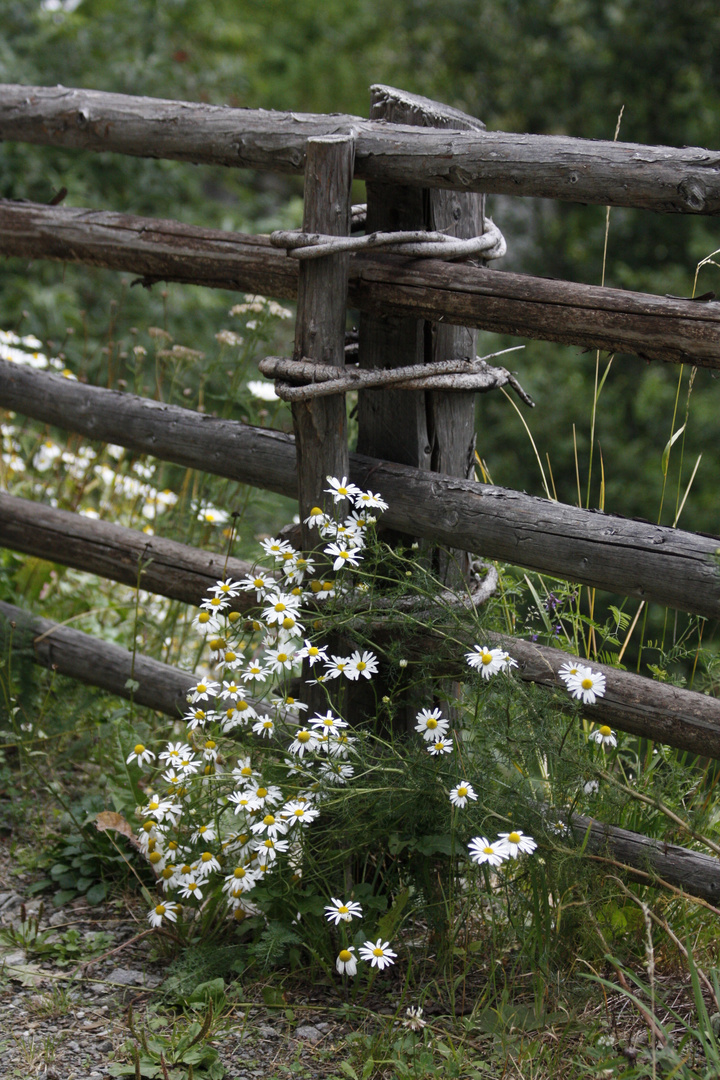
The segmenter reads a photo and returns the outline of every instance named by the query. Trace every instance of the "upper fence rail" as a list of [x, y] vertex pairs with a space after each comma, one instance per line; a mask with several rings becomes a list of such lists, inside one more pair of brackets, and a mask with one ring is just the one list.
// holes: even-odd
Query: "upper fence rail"
[[671, 213], [720, 214], [720, 152], [699, 148], [676, 148], [558, 136], [434, 129], [367, 120], [349, 115], [288, 113], [235, 108], [78, 89], [0, 84], [0, 139], [139, 156], [289, 173], [303, 173], [307, 139], [323, 135], [353, 133], [356, 140], [355, 174], [359, 179], [425, 187], [549, 198], [581, 203], [633, 207]]

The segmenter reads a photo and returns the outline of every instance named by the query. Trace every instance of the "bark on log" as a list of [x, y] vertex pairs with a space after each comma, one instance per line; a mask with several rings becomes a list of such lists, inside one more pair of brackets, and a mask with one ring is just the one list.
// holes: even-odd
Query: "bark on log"
[[[349, 259], [349, 304], [371, 314], [430, 320], [595, 349], [720, 369], [720, 302], [703, 303], [495, 271], [433, 259], [421, 260], [394, 255], [361, 255]], [[65, 207], [54, 207], [0, 200], [0, 254], [31, 259], [39, 258], [82, 263], [131, 273], [145, 282], [172, 281], [293, 298], [297, 295], [298, 265], [270, 243], [268, 237], [229, 233], [159, 219]]]
[[[187, 546], [110, 523], [96, 520], [0, 493], [0, 545], [133, 586], [137, 583], [138, 563], [143, 561], [141, 588], [195, 605], [220, 576], [240, 577], [251, 568], [239, 560], [228, 560]], [[720, 758], [720, 700], [603, 665], [592, 664], [606, 675], [607, 692], [595, 705], [582, 708], [587, 719], [706, 757]], [[473, 646], [469, 637], [464, 648], [436, 633], [409, 626], [406, 620], [369, 611], [358, 615], [364, 632], [381, 650], [401, 638], [406, 658], [423, 662], [423, 676], [464, 680], [469, 674], [463, 652]], [[557, 673], [561, 665], [573, 659], [568, 653], [508, 636], [492, 633], [485, 635], [492, 645], [506, 649], [518, 663], [519, 678], [552, 688], [565, 686]], [[255, 606], [255, 595], [245, 593], [232, 602], [237, 610], [246, 611]]]
[[[218, 579], [230, 577], [236, 580], [253, 572], [252, 564], [194, 548], [184, 544], [105, 521], [93, 520], [79, 514], [57, 509], [0, 492], [0, 546], [94, 574], [134, 587], [198, 606]], [[244, 593], [230, 601], [232, 609], [244, 611], [256, 606], [255, 594]]]
[[[411, 535], [573, 581], [712, 618], [720, 616], [720, 539], [595, 511], [589, 511], [489, 485], [452, 478], [354, 454], [350, 456], [350, 478], [360, 486], [381, 492], [390, 505], [382, 524]], [[296, 498], [297, 486], [294, 440], [287, 435], [216, 418], [136, 396], [81, 384], [9, 361], [0, 361], [0, 406], [100, 441], [118, 443], [126, 448]]]
[[641, 834], [617, 827], [603, 824], [595, 819], [581, 815], [572, 814], [569, 824], [576, 839], [582, 843], [587, 838], [586, 851], [607, 856], [640, 871], [638, 879], [646, 884], [653, 884], [654, 879], [659, 878], [691, 895], [700, 897], [715, 905], [720, 901], [720, 861], [717, 857], [649, 838]]
[[[46, 619], [33, 616], [14, 605], [0, 602], [0, 618], [16, 625], [21, 644], [25, 633], [32, 635], [34, 660], [40, 665], [117, 695], [176, 718], [186, 711], [186, 693], [196, 682], [196, 675], [107, 643], [101, 642], [90, 635]], [[687, 892], [717, 903], [720, 896], [720, 861], [710, 856], [674, 845], [667, 844], [578, 815], [572, 815], [570, 825], [577, 839], [582, 842], [588, 832], [588, 850], [600, 854], [606, 853], [623, 863], [682, 888]], [[132, 694], [127, 685], [130, 678], [140, 684]]]
[[[44, 618], [36, 617], [11, 604], [0, 602], [0, 617], [17, 626], [21, 643], [26, 633], [33, 635], [34, 658], [37, 663], [58, 673], [105, 690], [120, 697], [161, 712], [176, 719], [187, 711], [186, 693], [197, 681], [196, 675], [154, 660], [139, 653], [134, 654], [116, 645], [98, 640], [90, 635]], [[128, 679], [140, 684], [133, 693], [128, 687]]]
[[720, 152], [699, 148], [674, 148], [564, 137], [493, 132], [425, 131], [399, 125], [391, 126], [351, 116], [266, 112], [68, 88], [0, 84], [0, 139], [141, 156], [302, 174], [308, 137], [355, 132], [357, 137], [356, 176], [366, 180], [459, 190], [551, 198], [604, 205], [633, 206], [665, 212], [720, 214]]

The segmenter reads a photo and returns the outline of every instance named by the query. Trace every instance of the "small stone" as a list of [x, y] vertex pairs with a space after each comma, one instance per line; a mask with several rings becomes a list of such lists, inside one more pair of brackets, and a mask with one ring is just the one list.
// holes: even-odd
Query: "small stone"
[[324, 1036], [324, 1030], [329, 1026], [325, 1023], [320, 1023], [316, 1025], [310, 1024], [306, 1024], [298, 1026], [295, 1031], [296, 1038], [301, 1039], [310, 1043], [314, 1044], [320, 1041]]

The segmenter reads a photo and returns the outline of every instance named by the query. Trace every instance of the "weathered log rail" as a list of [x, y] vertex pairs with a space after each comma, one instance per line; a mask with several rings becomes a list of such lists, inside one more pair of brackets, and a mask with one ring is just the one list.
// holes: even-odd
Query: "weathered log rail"
[[[437, 321], [496, 332], [667, 361], [720, 369], [720, 302], [703, 303], [497, 271], [430, 260], [386, 255], [356, 255], [349, 260], [349, 303], [363, 312]], [[297, 296], [298, 265], [271, 245], [268, 237], [224, 232], [165, 220], [101, 211], [0, 200], [0, 254], [22, 258], [60, 260], [128, 272], [146, 283], [167, 281], [254, 292], [289, 299]]]
[[[20, 608], [0, 601], [0, 617], [15, 626], [21, 648], [29, 635], [34, 662], [59, 674], [89, 683], [116, 695], [175, 718], [186, 711], [186, 696], [197, 676], [138, 653], [133, 653], [113, 644], [99, 641], [90, 635], [47, 619], [30, 616]], [[646, 884], [658, 880], [716, 904], [720, 898], [720, 860], [700, 852], [659, 841], [573, 813], [568, 823], [578, 842], [586, 842], [586, 849], [597, 856], [619, 860], [637, 873]]]
[[[349, 455], [352, 481], [382, 492], [391, 507], [383, 516], [384, 525], [446, 546], [477, 553], [558, 577], [712, 618], [720, 616], [720, 539], [594, 511], [584, 510], [517, 492], [353, 454]], [[291, 497], [297, 496], [297, 473], [294, 441], [291, 436], [213, 417], [125, 393], [85, 385], [8, 361], [0, 361], [0, 406], [98, 440], [115, 442], [129, 449]]]
[[[191, 604], [198, 605], [211, 585], [224, 575], [238, 579], [251, 571], [251, 565], [137, 531], [0, 493], [0, 546], [49, 560]], [[583, 706], [583, 714], [598, 724], [604, 724], [702, 756], [720, 758], [720, 700], [604, 665], [592, 667], [606, 674], [607, 693], [592, 706]], [[461, 679], [468, 676], [463, 653], [475, 643], [469, 638], [461, 648], [454, 636], [450, 639], [437, 632], [407, 632], [407, 623], [390, 612], [381, 617], [371, 611], [359, 616], [364, 638], [370, 637], [381, 650], [402, 637], [404, 654], [409, 661], [422, 661], [426, 675]], [[518, 676], [525, 681], [565, 690], [565, 684], [558, 674], [559, 668], [572, 657], [566, 652], [502, 634], [489, 633], [486, 640], [509, 651], [518, 664]], [[256, 606], [254, 594], [243, 593], [232, 602], [234, 609], [247, 612]]]
[[307, 139], [330, 134], [353, 134], [356, 141], [356, 177], [367, 180], [425, 187], [551, 198], [584, 203], [638, 207], [664, 212], [720, 214], [720, 152], [699, 148], [674, 148], [554, 136], [436, 129], [369, 121], [355, 116], [268, 112], [116, 94], [93, 90], [1, 84], [0, 89], [0, 139], [104, 152], [291, 173], [303, 173]]

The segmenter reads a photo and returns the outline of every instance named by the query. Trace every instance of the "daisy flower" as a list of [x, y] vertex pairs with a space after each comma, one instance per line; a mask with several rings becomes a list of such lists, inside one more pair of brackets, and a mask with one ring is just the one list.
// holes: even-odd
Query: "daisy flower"
[[355, 951], [355, 946], [350, 946], [349, 948], [340, 950], [336, 960], [336, 969], [340, 975], [346, 974], [352, 977], [357, 973], [357, 961], [354, 955]]
[[306, 802], [298, 799], [286, 803], [282, 810], [283, 817], [287, 817], [287, 823], [289, 827], [296, 824], [309, 824], [319, 816], [320, 811], [314, 808]]
[[170, 799], [162, 800], [157, 794], [153, 794], [148, 803], [143, 809], [143, 814], [148, 815], [152, 815], [156, 818], [158, 822], [162, 822], [166, 817], [173, 821], [181, 814], [181, 807]]
[[194, 686], [190, 687], [187, 693], [187, 699], [191, 704], [201, 700], [207, 700], [211, 697], [216, 697], [220, 688], [220, 684], [208, 679], [201, 680]]
[[467, 804], [468, 800], [477, 800], [477, 796], [472, 786], [467, 781], [463, 781], [451, 790], [449, 797], [452, 804], [463, 809]]
[[595, 704], [596, 698], [605, 695], [606, 685], [605, 675], [600, 672], [594, 672], [589, 667], [566, 679], [567, 690], [574, 699], [582, 699], [584, 704]]
[[325, 715], [316, 714], [316, 716], [310, 719], [310, 724], [321, 732], [337, 735], [340, 729], [348, 727], [348, 723], [344, 720], [334, 716], [329, 709]]
[[275, 727], [274, 721], [269, 717], [266, 716], [259, 719], [252, 727], [252, 731], [261, 737], [268, 736], [270, 739], [274, 735]]
[[218, 634], [221, 628], [220, 624], [209, 610], [201, 609], [191, 623], [193, 629], [200, 632]]
[[264, 655], [268, 670], [273, 674], [280, 673], [284, 670], [291, 670], [294, 660], [294, 651], [281, 646], [277, 649], [267, 649]]
[[439, 707], [432, 710], [422, 709], [416, 716], [416, 725], [415, 730], [419, 733], [423, 734], [424, 739], [429, 741], [444, 737], [447, 733], [449, 726], [449, 721], [443, 718]]
[[326, 662], [324, 674], [324, 679], [331, 679], [339, 677], [347, 670], [350, 661], [349, 657], [333, 656], [331, 661]]
[[288, 614], [298, 615], [298, 599], [290, 594], [279, 592], [274, 592], [266, 597], [265, 602], [268, 606], [263, 610], [262, 614], [264, 619], [268, 625], [278, 624], [282, 624], [283, 620]]
[[590, 670], [586, 665], [583, 665], [576, 661], [567, 661], [558, 669], [558, 677], [566, 683], [578, 676], [582, 677], [587, 672]]
[[473, 839], [468, 846], [472, 861], [480, 865], [487, 863], [493, 867], [499, 866], [508, 856], [507, 849], [503, 848], [498, 841], [492, 843], [485, 837], [480, 836]]
[[378, 673], [378, 660], [374, 653], [365, 650], [362, 654], [356, 650], [349, 659], [345, 673], [346, 677], [352, 681], [357, 681], [361, 676], [369, 680], [373, 675]]
[[296, 659], [307, 659], [310, 666], [314, 666], [318, 661], [327, 662], [326, 646], [318, 646], [306, 639], [302, 648], [296, 652]]
[[177, 916], [177, 911], [175, 905], [159, 904], [148, 913], [148, 920], [152, 927], [159, 927], [165, 919], [171, 922], [176, 922]]
[[220, 580], [208, 590], [218, 596], [234, 598], [238, 596], [241, 588], [240, 582], [236, 582], [231, 579]]
[[131, 763], [133, 760], [137, 760], [138, 766], [142, 766], [144, 762], [149, 762], [155, 759], [156, 755], [142, 744], [139, 743], [134, 746], [133, 750], [127, 758], [126, 761], [127, 764]]
[[355, 505], [358, 506], [377, 508], [384, 511], [388, 509], [388, 504], [384, 501], [380, 495], [374, 494], [370, 491], [365, 492], [359, 491], [354, 498]]
[[329, 783], [337, 785], [344, 785], [354, 774], [354, 769], [352, 765], [347, 764], [336, 761], [324, 761], [320, 767], [320, 774], [322, 778]]
[[267, 837], [256, 842], [255, 849], [258, 853], [259, 866], [266, 866], [276, 860], [278, 854], [286, 853], [288, 850], [289, 842], [285, 840], [277, 840]]
[[200, 855], [196, 872], [198, 876], [203, 877], [211, 873], [220, 869], [220, 864], [216, 856], [210, 851], [204, 851]]
[[538, 844], [530, 837], [523, 834], [521, 830], [517, 830], [506, 833], [500, 833], [498, 841], [498, 845], [502, 847], [508, 857], [517, 858], [519, 853], [525, 853], [529, 854], [533, 852]]
[[427, 746], [428, 752], [435, 756], [439, 756], [445, 753], [451, 753], [453, 748], [453, 744], [451, 740], [441, 736]]
[[226, 892], [237, 891], [238, 894], [243, 892], [250, 891], [256, 884], [256, 876], [250, 868], [242, 866], [236, 866], [231, 874], [225, 878], [225, 881], [222, 887], [222, 891]]
[[199, 883], [192, 877], [188, 877], [180, 880], [180, 894], [182, 898], [187, 899], [195, 898], [199, 900], [202, 899], [202, 892], [201, 883]]
[[209, 841], [216, 839], [217, 834], [214, 824], [200, 825], [196, 831], [192, 834], [191, 839], [194, 844], [202, 840]]
[[166, 749], [159, 754], [159, 761], [165, 761], [177, 768], [181, 760], [186, 759], [192, 755], [192, 748], [186, 743], [179, 742], [175, 743], [169, 742]]
[[251, 789], [250, 793], [254, 801], [254, 809], [260, 809], [277, 805], [283, 802], [283, 795], [281, 789], [276, 785], [271, 785], [267, 787], [259, 785]]
[[337, 926], [341, 922], [351, 922], [353, 917], [362, 918], [362, 910], [360, 904], [352, 901], [342, 902], [340, 899], [332, 898], [332, 903], [325, 907], [326, 918]]
[[261, 820], [254, 822], [251, 826], [251, 832], [255, 835], [265, 835], [275, 840], [279, 835], [283, 835], [287, 832], [288, 826], [281, 818], [271, 813], [267, 813]]
[[272, 556], [278, 561], [282, 558], [283, 554], [295, 551], [288, 542], [273, 538], [268, 538], [261, 541], [261, 546], [267, 556]]
[[481, 672], [483, 678], [488, 679], [493, 675], [501, 671], [506, 671], [518, 664], [511, 658], [507, 652], [499, 648], [491, 649], [476, 644], [471, 652], [466, 653], [466, 660], [469, 666]]
[[316, 732], [304, 728], [296, 732], [295, 738], [288, 747], [289, 753], [302, 757], [307, 752], [313, 752], [317, 747], [318, 736]]
[[379, 970], [383, 970], [384, 968], [393, 964], [397, 954], [389, 948], [389, 942], [382, 942], [382, 938], [378, 938], [377, 942], [367, 941], [360, 947], [360, 957], [364, 960], [369, 961], [373, 967], [377, 966]]
[[333, 570], [337, 571], [346, 565], [357, 567], [362, 557], [359, 547], [350, 545], [343, 547], [337, 543], [330, 543], [323, 549], [325, 553], [333, 558]]
[[319, 507], [316, 506], [311, 508], [309, 516], [303, 522], [312, 528], [324, 526], [330, 522], [329, 516]]
[[256, 661], [252, 661], [240, 677], [246, 682], [253, 681], [264, 682], [270, 671]]
[[341, 480], [327, 475], [326, 479], [330, 487], [323, 490], [327, 493], [332, 495], [333, 499], [336, 504], [346, 499], [354, 499], [361, 494], [361, 490], [355, 485], [348, 482], [347, 477], [343, 476]]
[[601, 725], [600, 727], [592, 731], [588, 738], [603, 746], [617, 747], [617, 739], [615, 734], [608, 725]]
[[270, 589], [275, 588], [277, 584], [274, 578], [261, 571], [253, 575], [249, 575], [241, 580], [240, 587], [245, 591], [255, 591], [257, 602], [260, 603]]

